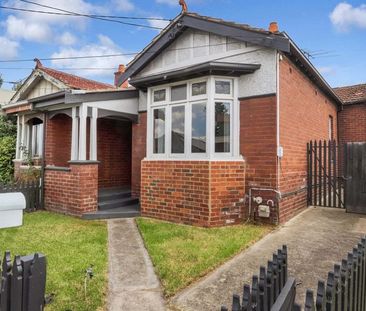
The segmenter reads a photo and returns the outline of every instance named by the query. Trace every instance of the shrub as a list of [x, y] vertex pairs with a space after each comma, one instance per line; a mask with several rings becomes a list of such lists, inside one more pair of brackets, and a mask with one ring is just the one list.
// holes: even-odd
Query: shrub
[[4, 137], [0, 137], [0, 182], [4, 183], [9, 181], [13, 178], [14, 170], [13, 162], [12, 161], [15, 157], [16, 141], [16, 137], [12, 136], [2, 136]]
[[12, 160], [15, 158], [16, 146], [16, 132], [17, 130], [14, 118], [0, 115], [0, 182], [4, 183], [10, 181], [13, 177], [14, 169]]

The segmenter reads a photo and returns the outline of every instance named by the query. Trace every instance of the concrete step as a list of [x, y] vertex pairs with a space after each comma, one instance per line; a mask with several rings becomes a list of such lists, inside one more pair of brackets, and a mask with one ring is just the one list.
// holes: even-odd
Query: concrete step
[[112, 200], [125, 198], [130, 197], [131, 197], [131, 193], [130, 189], [116, 188], [111, 188], [109, 189], [101, 189], [99, 192], [98, 197], [98, 201], [101, 202]]
[[82, 218], [87, 220], [91, 220], [119, 218], [129, 218], [136, 217], [140, 216], [140, 209], [139, 204], [135, 204], [133, 205], [125, 206], [117, 208], [115, 208], [104, 210], [99, 210], [96, 212], [90, 213], [86, 213], [82, 215]]
[[126, 206], [138, 204], [140, 199], [128, 197], [123, 197], [125, 198], [109, 199], [107, 201], [107, 199], [98, 203], [98, 209], [101, 210], [99, 211], [112, 209]]

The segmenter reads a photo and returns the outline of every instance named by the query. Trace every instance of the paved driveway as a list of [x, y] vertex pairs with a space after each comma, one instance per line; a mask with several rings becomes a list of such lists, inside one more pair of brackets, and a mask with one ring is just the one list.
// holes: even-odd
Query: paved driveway
[[219, 310], [220, 306], [224, 304], [231, 307], [232, 292], [241, 294], [243, 283], [249, 282], [253, 274], [258, 272], [260, 265], [265, 265], [275, 251], [284, 244], [288, 245], [289, 261], [289, 275], [296, 277], [297, 282], [301, 282], [297, 289], [297, 299], [302, 303], [304, 299], [306, 288], [316, 289], [319, 277], [325, 279], [329, 270], [333, 268], [334, 263], [339, 262], [366, 233], [366, 216], [345, 213], [343, 210], [327, 208], [310, 208], [305, 211], [237, 256], [203, 279], [172, 298], [171, 305], [173, 309], [190, 311], [205, 310]]

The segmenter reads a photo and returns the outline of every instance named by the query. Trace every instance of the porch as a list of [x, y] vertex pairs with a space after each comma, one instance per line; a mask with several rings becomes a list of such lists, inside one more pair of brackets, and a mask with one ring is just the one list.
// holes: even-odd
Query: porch
[[[36, 154], [32, 153], [32, 158], [36, 155], [43, 170], [44, 188], [44, 199], [46, 209], [91, 219], [139, 216], [139, 201], [131, 190], [132, 162], [132, 125], [138, 121], [138, 94], [135, 90], [111, 91], [75, 94], [66, 93], [60, 100], [60, 105], [50, 101], [40, 102], [35, 105], [34, 116], [30, 117], [18, 116], [18, 146], [26, 146], [25, 150], [39, 150]], [[41, 120], [39, 132], [41, 137], [33, 135], [35, 117]], [[19, 152], [19, 158], [24, 159], [24, 152]], [[35, 148], [34, 144], [45, 146], [42, 148]]]

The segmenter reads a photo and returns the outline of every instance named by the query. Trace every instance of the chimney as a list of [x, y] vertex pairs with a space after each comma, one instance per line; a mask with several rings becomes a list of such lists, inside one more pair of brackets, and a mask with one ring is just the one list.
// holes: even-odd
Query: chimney
[[278, 33], [279, 31], [278, 25], [277, 22], [271, 22], [269, 26], [269, 32], [274, 33]]
[[[121, 64], [120, 64], [118, 68], [118, 71], [114, 73], [115, 78], [114, 79], [114, 83], [115, 87], [118, 87], [118, 83], [119, 79], [125, 71], [125, 65]], [[123, 82], [123, 84], [119, 87], [122, 88], [128, 88], [129, 85], [127, 80]]]

